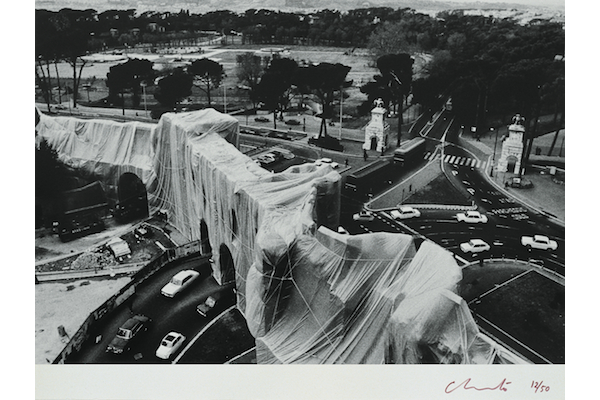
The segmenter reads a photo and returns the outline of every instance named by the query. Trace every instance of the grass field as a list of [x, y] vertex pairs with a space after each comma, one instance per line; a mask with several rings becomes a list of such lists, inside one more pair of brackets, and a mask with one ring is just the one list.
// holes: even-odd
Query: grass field
[[523, 268], [516, 266], [502, 269], [486, 266], [477, 273], [477, 266], [469, 273], [465, 273], [462, 285], [462, 294], [467, 300], [475, 295], [480, 296], [476, 301], [472, 301], [469, 306], [475, 315], [483, 317], [518, 342], [522, 343], [553, 363], [565, 363], [565, 309], [564, 301], [565, 291], [563, 286], [540, 274], [533, 270], [523, 272]]
[[[373, 79], [378, 70], [374, 65], [372, 58], [366, 49], [359, 49], [353, 52], [346, 48], [306, 46], [288, 46], [291, 53], [289, 57], [299, 62], [303, 61], [315, 63], [325, 62], [332, 63], [339, 63], [352, 67], [346, 79], [353, 81], [353, 85], [345, 91], [347, 96], [344, 100], [344, 109], [353, 114], [356, 107], [366, 99], [366, 95], [360, 92], [360, 86]], [[250, 45], [232, 44], [234, 45], [219, 46], [209, 49], [204, 49], [207, 53], [214, 50], [216, 54], [212, 58], [216, 59], [223, 65], [226, 76], [222, 83], [221, 87], [211, 92], [212, 106], [222, 107], [226, 101], [228, 110], [250, 107], [250, 102], [246, 91], [236, 88], [239, 83], [236, 72], [236, 56], [248, 52], [255, 52], [263, 48], [276, 47], [264, 45]], [[110, 67], [123, 62], [89, 63], [83, 68], [82, 77], [82, 85], [91, 84], [90, 90], [80, 89], [79, 101], [83, 103], [97, 101], [108, 96], [108, 91], [105, 82]], [[61, 88], [67, 86], [72, 87], [72, 69], [69, 64], [64, 62], [57, 65]], [[191, 99], [194, 104], [205, 106], [207, 102], [205, 93], [197, 88], [193, 88]], [[153, 96], [153, 87], [148, 87], [146, 96], [147, 106], [151, 108], [157, 104]], [[58, 85], [54, 64], [48, 71], [53, 78], [53, 86]], [[420, 70], [422, 61], [420, 57], [416, 57], [415, 70]], [[41, 92], [36, 90], [36, 101], [43, 102]], [[53, 102], [59, 102], [58, 90], [53, 90], [54, 97]], [[59, 99], [64, 103], [69, 97], [63, 92]], [[131, 48], [129, 56], [135, 58], [136, 50]], [[126, 106], [131, 107], [130, 100], [126, 94]], [[174, 63], [173, 66], [182, 66], [184, 63]], [[143, 101], [139, 108], [143, 110]]]

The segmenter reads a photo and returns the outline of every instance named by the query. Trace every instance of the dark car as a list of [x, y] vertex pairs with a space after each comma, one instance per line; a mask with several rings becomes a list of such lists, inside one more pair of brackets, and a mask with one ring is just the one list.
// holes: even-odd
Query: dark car
[[201, 303], [197, 307], [197, 311], [200, 315], [204, 317], [208, 317], [214, 315], [218, 311], [223, 310], [232, 305], [235, 304], [235, 294], [231, 288], [226, 290], [219, 291], [209, 296]]
[[149, 317], [142, 315], [135, 315], [126, 321], [118, 330], [116, 335], [107, 347], [106, 352], [110, 352], [116, 354], [121, 354], [129, 350], [132, 342], [139, 337], [142, 333], [147, 331], [151, 320]]

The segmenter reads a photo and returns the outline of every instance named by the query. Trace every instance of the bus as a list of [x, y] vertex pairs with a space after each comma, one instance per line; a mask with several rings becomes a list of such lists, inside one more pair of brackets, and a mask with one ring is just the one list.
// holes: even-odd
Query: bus
[[378, 182], [383, 177], [385, 177], [392, 163], [388, 160], [383, 159], [379, 159], [360, 168], [354, 172], [346, 176], [345, 189], [360, 193], [366, 193], [371, 190], [377, 189]]
[[417, 137], [403, 143], [399, 148], [395, 150], [393, 159], [394, 163], [402, 167], [408, 166], [418, 160], [422, 159], [424, 155], [426, 147], [426, 143], [425, 138]]

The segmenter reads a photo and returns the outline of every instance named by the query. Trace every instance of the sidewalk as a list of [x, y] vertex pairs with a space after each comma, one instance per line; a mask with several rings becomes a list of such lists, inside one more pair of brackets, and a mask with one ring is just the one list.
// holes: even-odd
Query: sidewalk
[[[558, 223], [564, 226], [565, 222], [565, 195], [564, 170], [559, 170], [556, 177], [550, 176], [546, 168], [531, 168], [526, 169], [524, 177], [530, 180], [534, 184], [533, 188], [524, 189], [505, 187], [504, 182], [515, 174], [507, 172], [498, 172], [494, 170], [491, 174], [489, 168], [484, 175], [498, 190], [540, 213], [548, 216]], [[502, 150], [502, 137], [508, 134], [507, 126], [503, 126], [495, 133], [486, 133], [478, 140], [474, 139], [470, 133], [465, 132], [459, 139], [459, 143], [473, 152], [479, 157], [488, 160], [488, 165], [497, 164]], [[534, 140], [534, 149], [538, 140], [548, 141], [542, 136]], [[561, 147], [561, 152], [565, 151]]]

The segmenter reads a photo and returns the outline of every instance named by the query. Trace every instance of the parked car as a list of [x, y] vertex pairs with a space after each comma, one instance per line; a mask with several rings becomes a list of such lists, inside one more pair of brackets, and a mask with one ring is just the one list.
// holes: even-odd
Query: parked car
[[168, 360], [181, 346], [185, 340], [185, 336], [180, 333], [176, 332], [170, 332], [162, 339], [160, 344], [155, 353], [157, 357], [163, 359]]
[[458, 213], [456, 216], [458, 222], [473, 223], [487, 223], [489, 218], [485, 215], [477, 211], [468, 211], [464, 213]]
[[232, 305], [235, 304], [235, 292], [231, 289], [225, 289], [214, 293], [206, 298], [206, 299], [197, 306], [197, 312], [202, 316], [206, 318], [212, 316], [216, 311], [223, 310]]
[[550, 239], [546, 236], [540, 235], [534, 235], [533, 237], [529, 236], [521, 236], [521, 244], [530, 249], [552, 250], [556, 250], [558, 246], [556, 241]]
[[395, 219], [407, 219], [414, 218], [422, 216], [421, 215], [420, 211], [412, 207], [408, 206], [401, 206], [398, 210], [394, 210], [390, 211], [390, 215]]
[[360, 211], [360, 212], [353, 215], [353, 220], [358, 221], [372, 221], [374, 220], [374, 216], [371, 212], [367, 211]]
[[257, 122], [268, 122], [270, 121], [269, 118], [263, 117], [256, 117], [253, 119]]
[[181, 292], [190, 285], [199, 277], [200, 273], [194, 270], [182, 270], [173, 276], [169, 282], [161, 289], [161, 294], [167, 297], [174, 297]]
[[106, 352], [117, 354], [121, 354], [129, 350], [132, 342], [139, 337], [142, 333], [147, 331], [151, 320], [149, 317], [139, 314], [128, 319], [118, 330], [115, 337], [112, 340], [107, 347]]
[[491, 250], [490, 249], [490, 245], [488, 244], [484, 241], [480, 239], [472, 239], [467, 242], [460, 244], [460, 248], [463, 252], [468, 253], [478, 253]]

